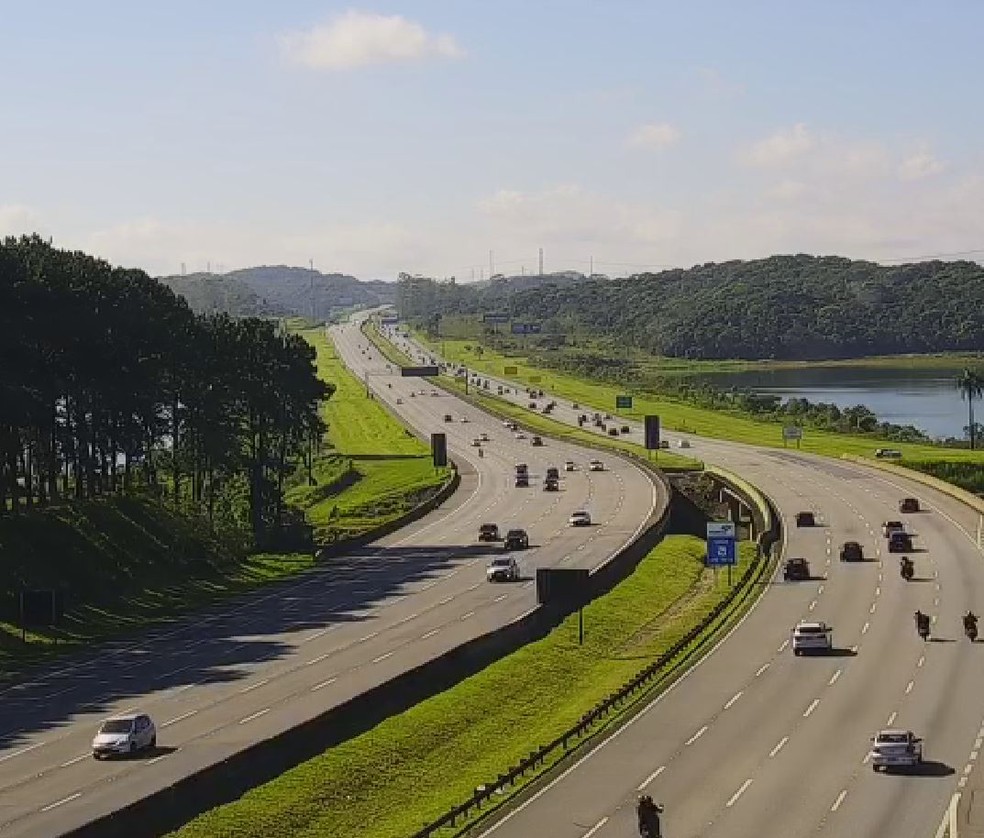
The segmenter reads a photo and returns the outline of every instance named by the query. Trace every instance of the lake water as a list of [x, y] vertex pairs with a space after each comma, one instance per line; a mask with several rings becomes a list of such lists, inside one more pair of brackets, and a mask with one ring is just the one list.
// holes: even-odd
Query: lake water
[[[712, 385], [723, 390], [733, 387], [777, 395], [783, 398], [805, 398], [812, 402], [834, 403], [841, 408], [863, 405], [872, 410], [880, 420], [900, 425], [913, 425], [933, 437], [962, 437], [968, 419], [967, 404], [953, 382], [962, 370], [955, 368], [810, 367], [811, 368], [712, 374], [701, 377]], [[977, 402], [975, 406], [975, 421], [984, 422], [984, 404]]]

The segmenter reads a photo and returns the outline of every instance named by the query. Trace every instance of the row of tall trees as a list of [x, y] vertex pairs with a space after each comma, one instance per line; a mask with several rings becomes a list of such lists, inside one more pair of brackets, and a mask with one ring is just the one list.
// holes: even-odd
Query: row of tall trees
[[182, 299], [141, 271], [117, 268], [82, 253], [59, 250], [35, 236], [0, 242], [0, 516], [67, 498], [89, 499], [142, 486], [178, 505], [193, 504], [211, 517], [218, 496], [233, 483], [242, 487], [248, 499], [248, 522], [255, 542], [262, 545], [280, 526], [283, 478], [302, 459], [309, 459], [323, 432], [318, 406], [334, 390], [316, 377], [313, 349], [300, 337], [281, 333], [274, 322], [255, 319], [234, 320], [226, 316], [196, 316]]

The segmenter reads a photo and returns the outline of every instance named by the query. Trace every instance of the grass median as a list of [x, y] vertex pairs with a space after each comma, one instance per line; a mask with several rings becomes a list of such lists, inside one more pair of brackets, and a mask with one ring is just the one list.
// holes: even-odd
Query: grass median
[[[759, 421], [729, 412], [701, 408], [653, 393], [634, 393], [621, 385], [611, 385], [560, 372], [534, 367], [526, 357], [507, 356], [468, 340], [442, 339], [446, 360], [462, 364], [472, 371], [511, 380], [526, 386], [536, 386], [559, 397], [619, 416], [640, 420], [646, 414], [660, 415], [662, 427], [709, 437], [779, 448], [783, 448], [782, 431], [783, 423]], [[984, 452], [914, 443], [903, 443], [866, 436], [841, 434], [804, 428], [800, 449], [804, 451], [836, 457], [843, 453], [871, 457], [877, 447], [899, 449], [903, 454], [903, 462], [956, 462], [984, 466]], [[615, 410], [615, 396], [624, 393], [633, 395], [633, 410]], [[437, 344], [417, 335], [418, 339], [436, 351]], [[505, 367], [516, 367], [516, 374], [505, 375]]]
[[[452, 688], [301, 765], [234, 802], [204, 814], [175, 834], [183, 838], [272, 838], [302, 836], [329, 838], [404, 838], [466, 798], [479, 785], [513, 765], [542, 743], [552, 740], [698, 624], [729, 591], [725, 577], [703, 568], [704, 541], [688, 536], [670, 536], [657, 546], [622, 584], [584, 608], [585, 643], [577, 645], [577, 616], [569, 618], [546, 638], [522, 648]], [[753, 552], [744, 545], [736, 580]]]
[[374, 344], [388, 361], [397, 366], [413, 366], [415, 362], [404, 352], [380, 333], [375, 319], [371, 317], [363, 321], [361, 330], [368, 340]]
[[328, 543], [358, 534], [400, 516], [434, 493], [451, 476], [448, 468], [434, 469], [429, 448], [412, 434], [379, 402], [366, 396], [365, 387], [345, 366], [323, 328], [300, 332], [316, 350], [319, 377], [336, 384], [336, 391], [323, 408], [323, 417], [328, 424], [332, 451], [328, 454], [345, 464], [344, 477], [331, 481], [318, 481], [318, 486], [297, 486], [288, 492], [288, 502], [303, 509], [319, 543]]

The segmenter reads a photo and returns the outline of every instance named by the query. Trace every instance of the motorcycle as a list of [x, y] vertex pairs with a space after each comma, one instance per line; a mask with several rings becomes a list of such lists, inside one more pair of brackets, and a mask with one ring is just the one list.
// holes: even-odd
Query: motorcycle
[[639, 811], [639, 830], [640, 838], [662, 838], [660, 819], [660, 814], [664, 811], [664, 807], [659, 804], [653, 804], [647, 812]]
[[970, 620], [966, 618], [964, 620], [964, 629], [966, 637], [972, 642], [976, 642], [978, 632], [976, 619]]
[[912, 580], [914, 573], [914, 564], [909, 560], [903, 559], [900, 565], [900, 576], [907, 582]]

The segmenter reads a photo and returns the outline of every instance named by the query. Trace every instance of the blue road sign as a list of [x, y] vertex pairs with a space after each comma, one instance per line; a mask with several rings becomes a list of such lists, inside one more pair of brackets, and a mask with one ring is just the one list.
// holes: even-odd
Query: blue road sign
[[722, 566], [735, 565], [737, 561], [736, 541], [734, 537], [721, 537], [713, 536], [707, 539], [707, 565], [712, 566]]

